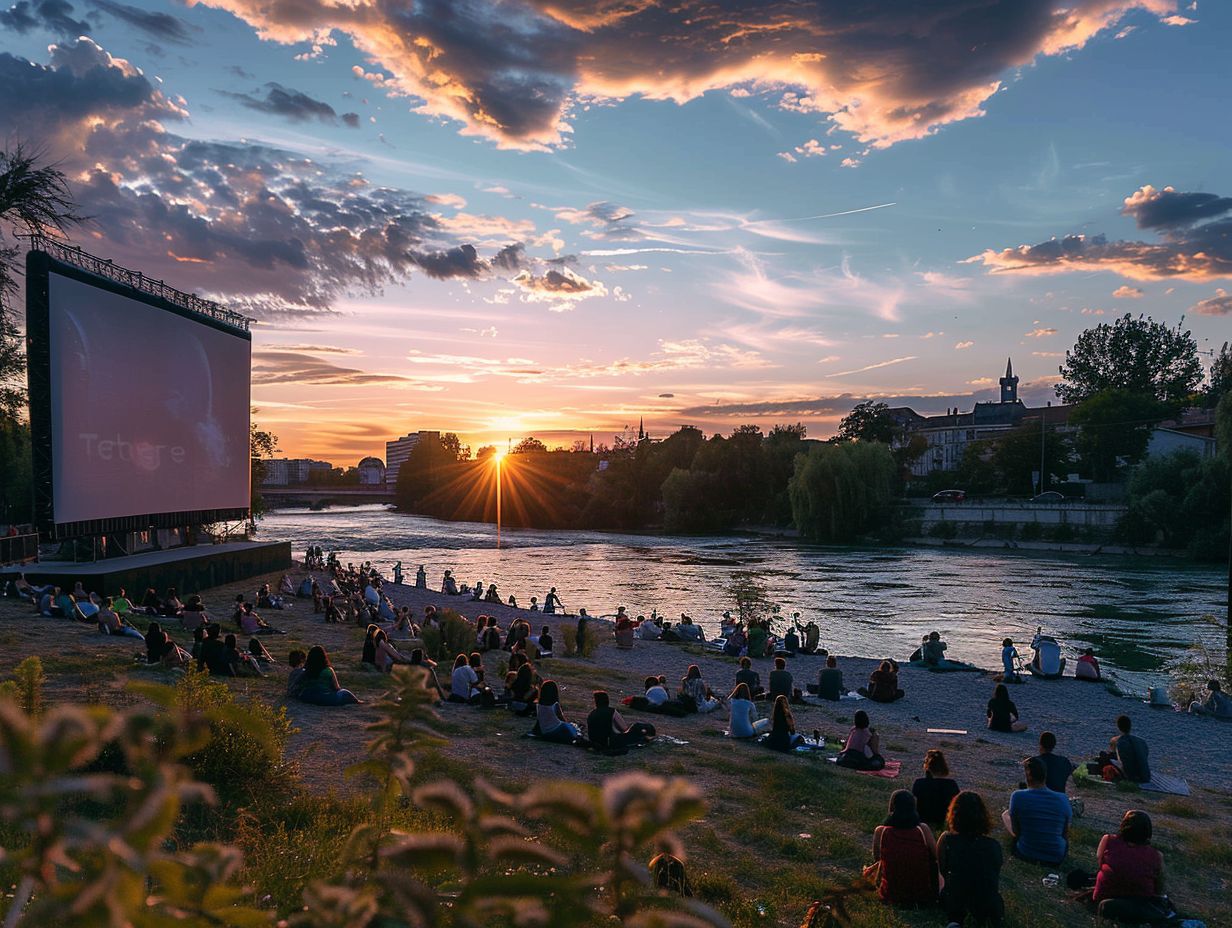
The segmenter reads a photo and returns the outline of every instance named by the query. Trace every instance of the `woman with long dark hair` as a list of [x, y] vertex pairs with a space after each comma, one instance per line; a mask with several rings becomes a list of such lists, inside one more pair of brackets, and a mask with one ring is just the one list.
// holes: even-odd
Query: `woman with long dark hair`
[[790, 710], [787, 697], [781, 694], [775, 698], [772, 711], [770, 733], [767, 740], [768, 746], [775, 750], [787, 752], [804, 743], [804, 737], [796, 732], [794, 718]]
[[873, 841], [874, 864], [869, 875], [875, 877], [880, 898], [894, 904], [911, 905], [936, 903], [940, 887], [935, 839], [927, 826], [920, 821], [914, 796], [906, 790], [897, 790], [890, 796], [889, 813], [884, 823], [875, 829]]
[[951, 802], [946, 815], [946, 830], [939, 840], [937, 850], [940, 873], [944, 881], [941, 899], [947, 922], [961, 926], [968, 915], [978, 924], [1000, 925], [1004, 914], [1004, 903], [999, 892], [999, 877], [1003, 862], [1001, 843], [990, 837], [991, 817], [981, 796], [973, 791], [962, 791]]
[[341, 687], [324, 648], [320, 644], [310, 648], [305, 661], [303, 674], [299, 681], [301, 686], [299, 697], [304, 702], [325, 706], [338, 706], [361, 703], [359, 699], [350, 691]]
[[995, 687], [993, 698], [987, 703], [987, 710], [988, 728], [993, 731], [1008, 733], [1018, 733], [1026, 731], [1028, 726], [1020, 721], [1017, 707], [1010, 698], [1008, 690], [1005, 684], [1001, 683]]
[[560, 703], [559, 688], [555, 681], [548, 680], [543, 683], [539, 693], [536, 709], [536, 727], [538, 736], [547, 740], [570, 744], [578, 743], [582, 740], [578, 727], [566, 719]]

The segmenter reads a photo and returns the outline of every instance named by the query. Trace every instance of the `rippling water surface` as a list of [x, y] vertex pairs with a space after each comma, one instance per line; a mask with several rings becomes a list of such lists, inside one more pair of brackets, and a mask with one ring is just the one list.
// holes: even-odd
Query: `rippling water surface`
[[785, 540], [743, 537], [695, 538], [505, 529], [500, 550], [495, 550], [495, 528], [487, 524], [445, 522], [399, 514], [377, 505], [314, 511], [291, 509], [272, 512], [260, 524], [260, 538], [290, 541], [298, 558], [311, 542], [337, 551], [344, 562], [370, 560], [385, 571], [400, 559], [410, 582], [419, 563], [426, 564], [430, 586], [438, 590], [443, 569], [452, 569], [461, 582], [495, 582], [504, 597], [514, 594], [523, 607], [555, 585], [571, 613], [582, 606], [592, 615], [610, 614], [623, 604], [635, 615], [655, 608], [671, 617], [685, 611], [711, 632], [730, 601], [723, 591], [736, 571], [753, 571], [787, 615], [797, 610], [823, 627], [822, 643], [839, 654], [905, 657], [925, 633], [937, 629], [949, 643], [949, 656], [989, 667], [999, 666], [1000, 639], [1013, 636], [1023, 654], [1037, 624], [1064, 642], [1071, 664], [1077, 651], [1091, 645], [1126, 690], [1142, 691], [1194, 642], [1221, 649], [1224, 629], [1203, 620], [1203, 615], [1223, 616], [1226, 578], [1219, 569], [1200, 569], [1174, 563], [1085, 557], [1033, 556], [947, 549], [843, 549], [812, 547]]

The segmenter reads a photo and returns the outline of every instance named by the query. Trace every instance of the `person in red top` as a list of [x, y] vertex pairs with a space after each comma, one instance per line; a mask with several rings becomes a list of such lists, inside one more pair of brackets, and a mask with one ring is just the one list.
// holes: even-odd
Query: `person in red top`
[[938, 900], [941, 884], [935, 839], [929, 827], [922, 823], [917, 812], [915, 797], [908, 790], [896, 790], [890, 797], [889, 814], [884, 824], [874, 829], [873, 854], [876, 862], [870, 875], [876, 875], [878, 894], [883, 901], [898, 905], [935, 904]]
[[1098, 871], [1091, 900], [1099, 907], [1100, 917], [1120, 921], [1153, 921], [1171, 907], [1163, 893], [1164, 872], [1162, 853], [1151, 846], [1152, 824], [1147, 812], [1140, 810], [1126, 811], [1117, 835], [1104, 834], [1097, 851]]

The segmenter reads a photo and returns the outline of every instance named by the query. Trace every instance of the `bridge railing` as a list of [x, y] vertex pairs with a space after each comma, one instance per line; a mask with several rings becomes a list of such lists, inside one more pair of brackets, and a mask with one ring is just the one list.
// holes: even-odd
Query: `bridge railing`
[[38, 553], [39, 537], [37, 533], [30, 533], [4, 537], [0, 537], [0, 565], [11, 565], [22, 564], [38, 560]]

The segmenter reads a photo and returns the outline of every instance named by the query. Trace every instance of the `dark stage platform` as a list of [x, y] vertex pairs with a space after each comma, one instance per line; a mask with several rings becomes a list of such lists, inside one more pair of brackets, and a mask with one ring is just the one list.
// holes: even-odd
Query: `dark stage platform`
[[79, 579], [87, 590], [102, 595], [114, 595], [120, 587], [125, 588], [130, 598], [138, 598], [148, 586], [155, 588], [161, 597], [168, 587], [175, 587], [182, 596], [201, 590], [267, 573], [290, 569], [292, 562], [290, 542], [233, 542], [175, 548], [89, 562], [62, 562], [44, 561], [24, 567], [27, 578], [34, 583], [53, 583], [70, 590]]

